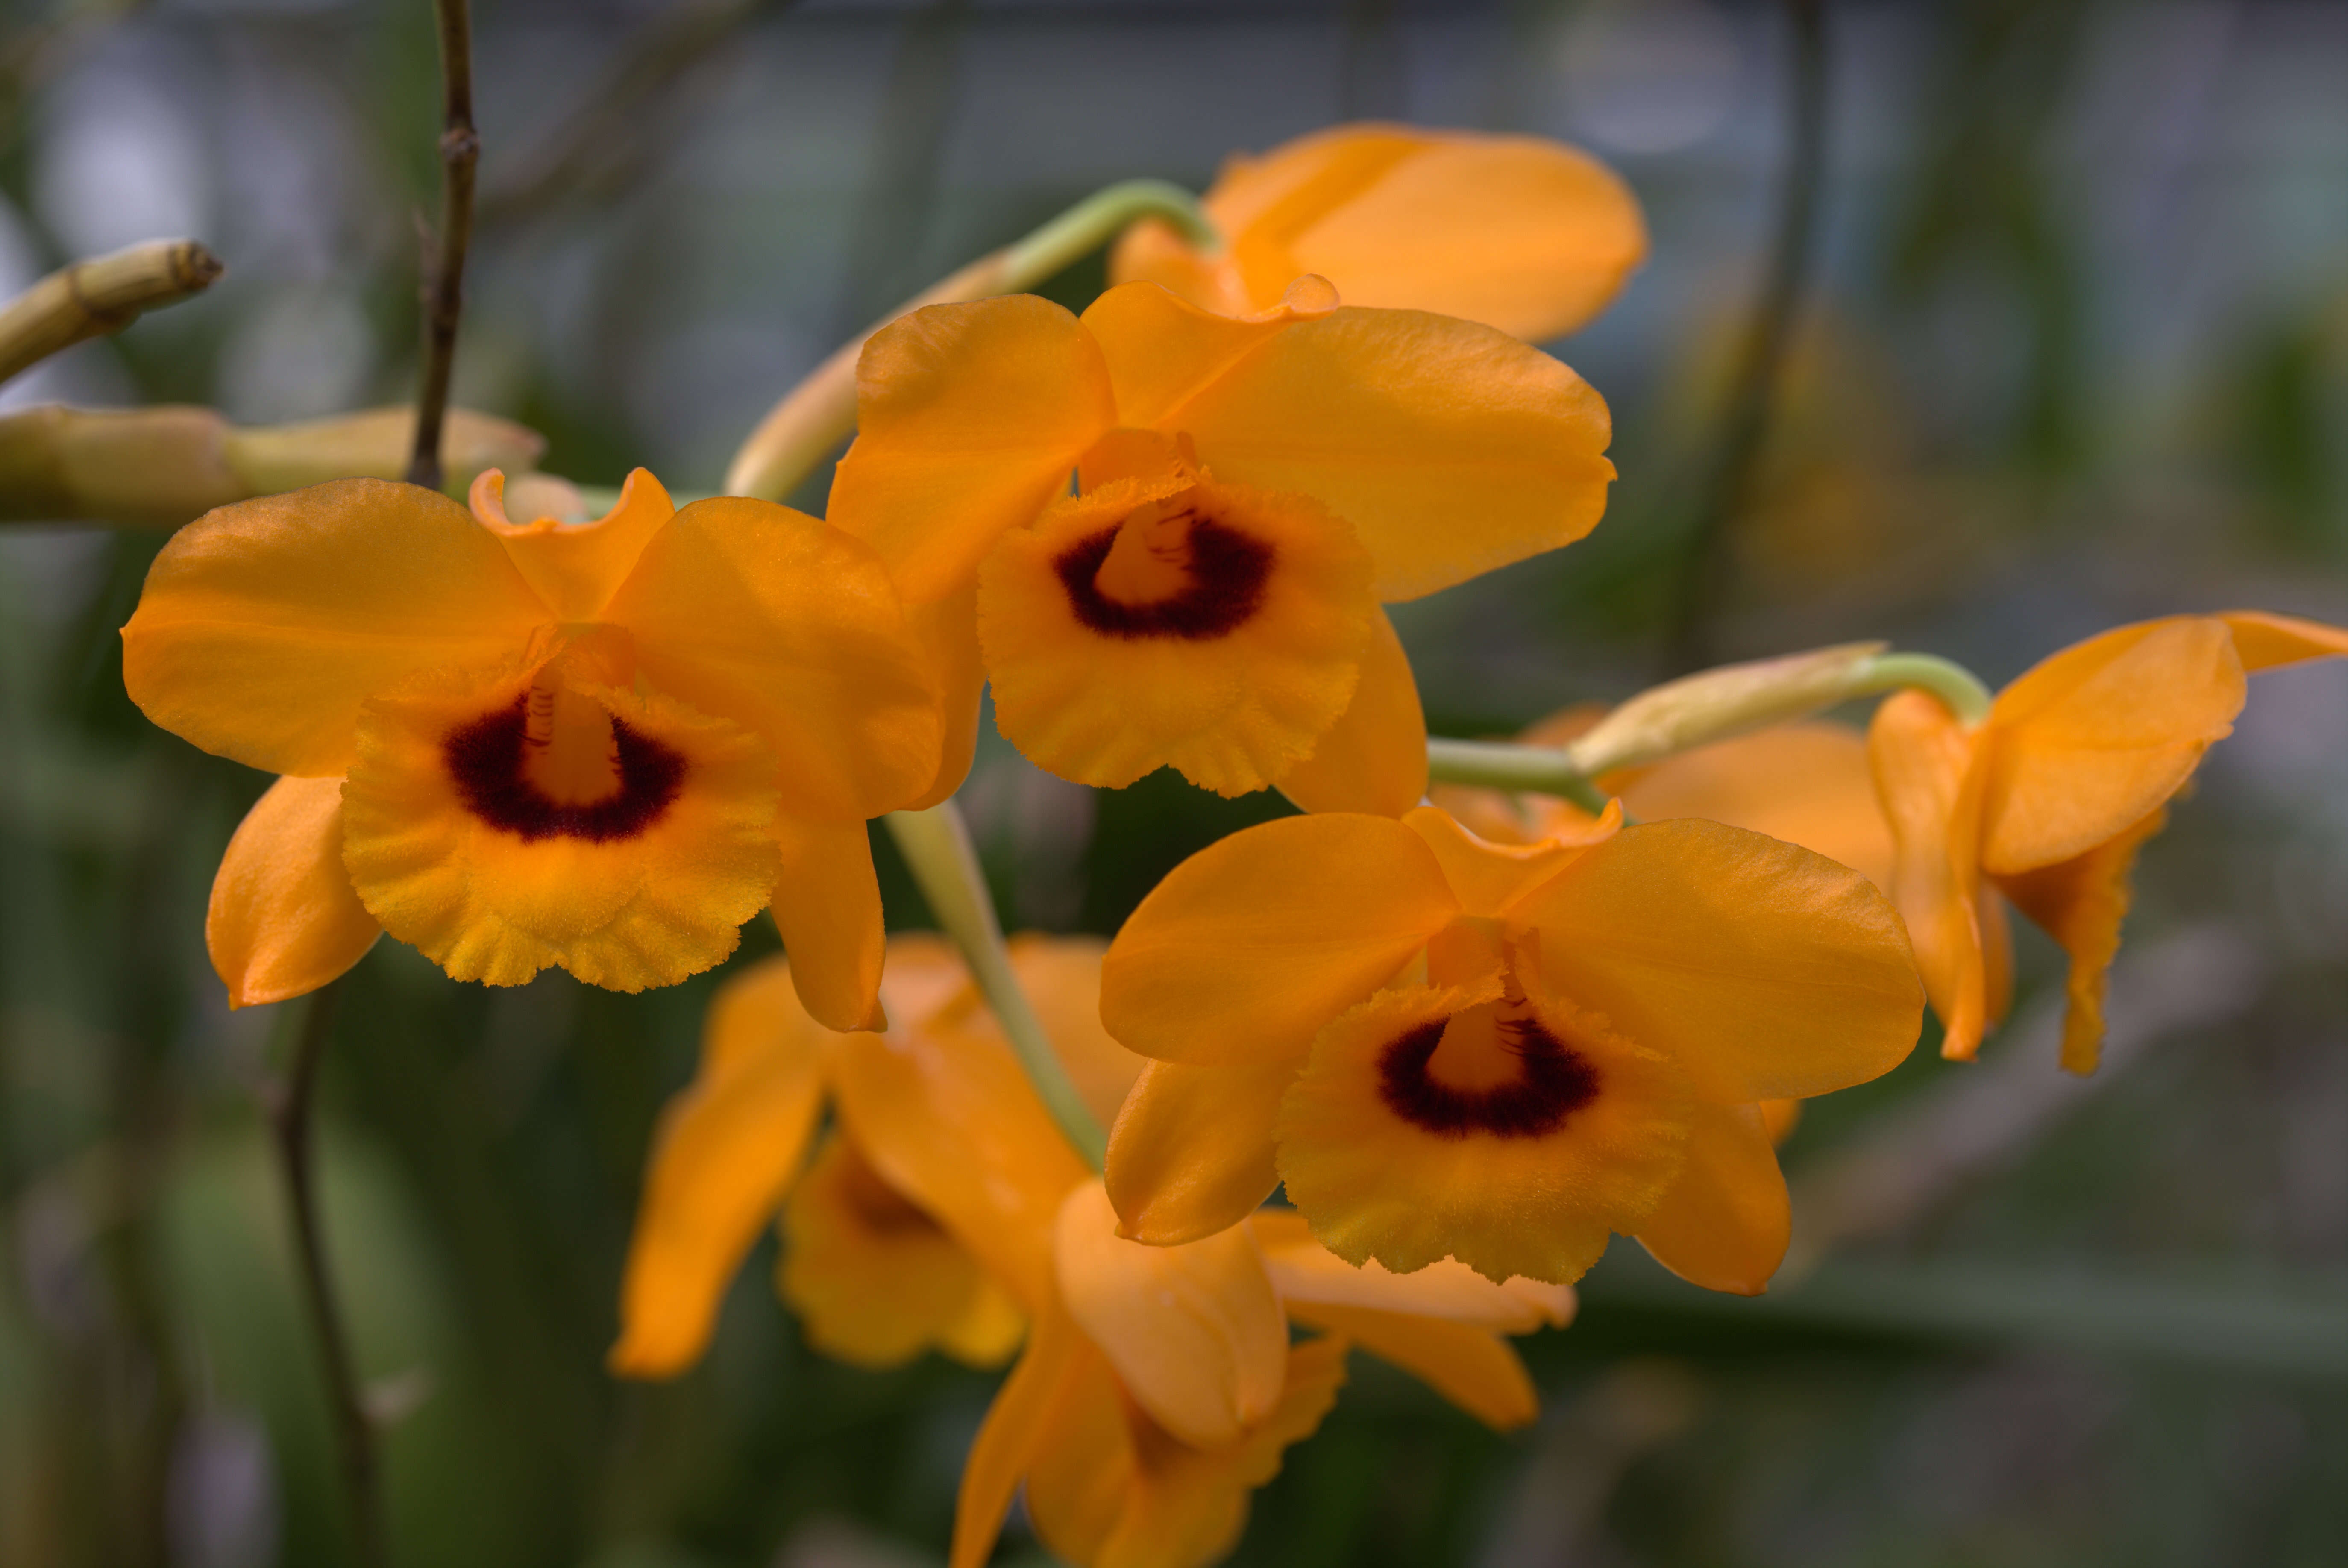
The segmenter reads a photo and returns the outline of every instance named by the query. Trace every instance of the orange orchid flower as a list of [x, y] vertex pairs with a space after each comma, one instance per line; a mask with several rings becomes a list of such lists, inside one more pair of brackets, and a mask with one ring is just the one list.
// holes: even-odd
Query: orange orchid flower
[[1579, 1305], [1572, 1286], [1514, 1277], [1494, 1284], [1455, 1260], [1445, 1259], [1410, 1274], [1397, 1276], [1374, 1262], [1359, 1266], [1346, 1263], [1313, 1238], [1304, 1218], [1292, 1209], [1260, 1209], [1248, 1222], [1290, 1322], [1343, 1338], [1415, 1376], [1462, 1410], [1498, 1431], [1529, 1425], [1539, 1415], [1539, 1399], [1523, 1362], [1507, 1337], [1570, 1325]]
[[[1500, 1430], [1528, 1424], [1539, 1413], [1536, 1392], [1508, 1336], [1569, 1324], [1576, 1308], [1571, 1288], [1515, 1279], [1496, 1284], [1451, 1262], [1406, 1278], [1347, 1264], [1313, 1241], [1293, 1212], [1266, 1210], [1224, 1232], [1174, 1246], [1151, 1247], [1119, 1237], [1116, 1214], [1097, 1180], [1067, 1190], [1050, 1228], [1051, 1286], [1025, 1354], [992, 1407], [965, 1466], [953, 1553], [956, 1568], [985, 1562], [1013, 1494], [1025, 1480], [1028, 1515], [1053, 1552], [1086, 1568], [1196, 1568], [1227, 1553], [1244, 1523], [1248, 1493], [1277, 1473], [1282, 1449], [1313, 1432], [1334, 1398], [1348, 1349], [1355, 1345], [1416, 1376], [1469, 1414]], [[1290, 1324], [1314, 1329], [1322, 1337], [1291, 1346]]]
[[1128, 1096], [1111, 1133], [1107, 1182], [1129, 1236], [1174, 1243], [1231, 1225], [1281, 1181], [1319, 1240], [1344, 1259], [1409, 1273], [1449, 1254], [1492, 1278], [1578, 1279], [1617, 1232], [1636, 1236], [1673, 1273], [1719, 1291], [1760, 1292], [1784, 1253], [1788, 1213], [1762, 1102], [1816, 1095], [1875, 1078], [1900, 1061], [1915, 1040], [1923, 998], [1898, 913], [1865, 878], [1811, 851], [1717, 822], [1676, 820], [1622, 829], [1619, 806], [1574, 838], [1515, 847], [1486, 843], [1431, 806], [1396, 821], [1353, 813], [1288, 819], [1251, 828], [1190, 857], [1147, 898], [1113, 943], [1104, 967], [1102, 1017], [1115, 1037], [1154, 1060]]
[[2075, 1073], [2092, 1073], [2099, 1058], [2108, 973], [2130, 900], [2129, 878], [2138, 849], [2166, 824], [2166, 804], [2187, 784], [2209, 744], [2228, 735], [2247, 696], [2246, 674], [2348, 652], [2348, 631], [2257, 611], [2168, 617], [2116, 628], [2051, 655], [2001, 691], [1986, 720], [1969, 731], [1936, 699], [1917, 691], [1894, 696], [1879, 707], [1869, 736], [1875, 777], [1897, 846], [1894, 893], [1908, 923], [1930, 998], [1944, 1026], [1943, 1055], [1969, 1060], [2010, 1000], [2010, 943], [2004, 904], [2009, 902], [2057, 939], [2070, 958], [2062, 1065]]
[[968, 769], [982, 684], [992, 679], [998, 726], [1036, 763], [1078, 782], [1117, 787], [1169, 764], [1204, 787], [1231, 795], [1276, 784], [1309, 807], [1401, 813], [1425, 792], [1425, 727], [1409, 666], [1379, 603], [1415, 598], [1583, 536], [1600, 518], [1612, 474], [1606, 406], [1570, 369], [1490, 327], [1412, 312], [1340, 307], [1325, 283], [1301, 279], [1275, 307], [1244, 320], [1215, 315], [1145, 282], [1110, 289], [1079, 317], [1032, 295], [928, 307], [875, 334], [860, 364], [859, 436], [838, 470], [829, 515], [886, 559], [943, 676], [949, 737], [928, 801], [944, 798]]
[[[960, 1135], [1032, 1186], [1060, 1187], [1084, 1175], [1017, 1075], [960, 961], [941, 937], [911, 934], [891, 939], [881, 987], [889, 1034], [838, 1034], [811, 1017], [792, 988], [787, 959], [770, 958], [727, 980], [705, 1019], [702, 1063], [694, 1081], [671, 1101], [656, 1133], [623, 1283], [621, 1336], [609, 1358], [614, 1372], [641, 1378], [675, 1376], [704, 1354], [727, 1285], [761, 1230], [780, 1210], [784, 1253], [777, 1284], [815, 1348], [862, 1367], [896, 1366], [933, 1346], [972, 1365], [994, 1366], [1009, 1357], [1026, 1327], [1022, 1298], [944, 1228], [857, 1136], [843, 1107], [881, 1097], [871, 1115], [885, 1129], [892, 1052], [970, 1053], [997, 1070], [963, 1074], [967, 1120]], [[1039, 1005], [1063, 1061], [1097, 1114], [1111, 1115], [1143, 1063], [1112, 1041], [1097, 1023], [1098, 940], [1021, 935], [1010, 943], [1011, 964]], [[828, 1101], [840, 1116], [810, 1163], [807, 1154]], [[860, 1053], [881, 1052], [877, 1069]]]
[[[1800, 720], [1701, 746], [1653, 764], [1612, 771], [1592, 780], [1601, 791], [1622, 800], [1626, 820], [1658, 821], [1686, 818], [1705, 820], [1780, 839], [1852, 869], [1889, 893], [1893, 856], [1890, 830], [1878, 802], [1863, 734], [1831, 720]], [[1439, 784], [1429, 791], [1430, 803], [1449, 812], [1472, 832], [1496, 844], [1535, 844], [1552, 838], [1574, 840], [1586, 834], [1594, 818], [1578, 804], [1557, 797]], [[1529, 746], [1560, 747], [1588, 731], [1607, 711], [1599, 704], [1563, 708], [1527, 728], [1518, 738]], [[1800, 1116], [1798, 1100], [1770, 1099], [1759, 1102], [1772, 1143], [1781, 1145]]]
[[[1865, 738], [1848, 726], [1827, 720], [1802, 720], [1771, 727], [1695, 748], [1651, 765], [1611, 771], [1592, 780], [1601, 790], [1622, 800], [1626, 817], [1642, 822], [1698, 818], [1754, 831], [1807, 849], [1850, 868], [1889, 893], [1894, 852], [1890, 830], [1876, 796]], [[1595, 819], [1580, 806], [1561, 798], [1468, 786], [1437, 785], [1428, 799], [1478, 836], [1497, 844], [1529, 845], [1552, 839], [1579, 840]], [[1601, 705], [1577, 705], [1540, 720], [1518, 737], [1526, 746], [1561, 747], [1588, 731], [1606, 712]], [[1773, 1144], [1781, 1144], [1799, 1118], [1799, 1101], [1769, 1099], [1759, 1103]]]
[[1274, 305], [1293, 277], [1308, 273], [1328, 277], [1347, 300], [1365, 305], [1425, 310], [1487, 324], [1529, 342], [1573, 331], [1601, 312], [1647, 253], [1647, 236], [1637, 201], [1619, 178], [1587, 154], [1543, 138], [1427, 130], [1395, 124], [1356, 123], [1317, 131], [1256, 157], [1231, 157], [1203, 198], [1203, 210], [1229, 240], [1225, 253], [1209, 258], [1164, 222], [1150, 221], [1131, 227], [1111, 255], [1112, 281], [1154, 281], [1206, 309], [1240, 316]]
[[[1496, 1285], [1448, 1263], [1406, 1278], [1346, 1264], [1313, 1242], [1293, 1214], [1268, 1211], [1220, 1234], [1166, 1249], [1122, 1240], [1105, 1192], [1064, 1140], [955, 963], [933, 937], [897, 938], [885, 981], [891, 1029], [823, 1036], [820, 1052], [778, 1045], [772, 1025], [789, 1015], [801, 1039], [813, 1034], [769, 965], [733, 983], [712, 1015], [708, 1061], [665, 1120], [629, 1267], [625, 1332], [614, 1365], [639, 1374], [673, 1370], [699, 1351], [722, 1288], [800, 1159], [817, 1097], [829, 1093], [841, 1141], [887, 1192], [891, 1212], [943, 1230], [1034, 1325], [1025, 1355], [997, 1397], [968, 1460], [955, 1529], [954, 1563], [983, 1563], [1022, 1482], [1037, 1532], [1057, 1553], [1087, 1568], [1197, 1568], [1222, 1554], [1242, 1525], [1249, 1492], [1276, 1472], [1283, 1448], [1312, 1432], [1329, 1406], [1354, 1343], [1411, 1373], [1475, 1417], [1503, 1429], [1532, 1420], [1538, 1398], [1509, 1337], [1571, 1321], [1573, 1292], [1521, 1279]], [[1059, 1053], [1087, 1100], [1106, 1115], [1145, 1064], [1109, 1040], [1098, 1023], [1100, 945], [1088, 939], [1014, 938], [1012, 957]], [[859, 1328], [850, 1314], [904, 1323], [910, 1305], [874, 1294], [885, 1282], [862, 1247], [842, 1258], [786, 1259], [783, 1283], [819, 1346], [834, 1349]], [[747, 1022], [763, 1031], [755, 1049], [727, 1043]], [[1292, 1348], [1292, 1322], [1323, 1336]], [[933, 1312], [927, 1343], [947, 1342]]]
[[[974, 1568], [987, 1559], [1011, 1498], [1024, 1480], [1028, 1516], [1046, 1547], [1082, 1568], [1199, 1568], [1227, 1554], [1244, 1526], [1249, 1493], [1277, 1472], [1283, 1449], [1311, 1434], [1334, 1401], [1349, 1348], [1356, 1345], [1410, 1373], [1475, 1417], [1501, 1430], [1530, 1422], [1539, 1408], [1529, 1376], [1506, 1337], [1571, 1321], [1572, 1290], [1519, 1279], [1495, 1284], [1450, 1262], [1406, 1278], [1347, 1264], [1314, 1242], [1294, 1212], [1267, 1210], [1221, 1233], [1169, 1247], [1148, 1246], [1119, 1237], [1116, 1214], [1097, 1181], [1069, 1191], [1054, 1222], [1055, 1295], [1045, 1305], [1025, 1353], [988, 1412], [965, 1468], [956, 1517], [953, 1568]], [[1315, 1329], [1320, 1337], [1291, 1345], [1290, 1324]]]
[[1057, 1556], [1087, 1568], [1195, 1568], [1225, 1555], [1242, 1530], [1250, 1492], [1277, 1472], [1283, 1449], [1315, 1430], [1343, 1380], [1346, 1342], [1337, 1336], [1291, 1346], [1287, 1318], [1255, 1235], [1243, 1225], [1178, 1248], [1148, 1248], [1117, 1237], [1114, 1213], [1097, 1180], [1070, 1188], [1055, 1215], [1049, 1240], [1053, 1284], [1026, 1350], [998, 1394], [971, 1449], [958, 1499], [951, 1568], [976, 1568], [987, 1560], [1012, 1498], [1024, 1481], [1027, 1511], [1038, 1536]]
[[354, 479], [219, 508], [178, 532], [158, 556], [123, 637], [126, 686], [150, 719], [205, 749], [283, 775], [235, 834], [214, 887], [207, 940], [235, 1006], [313, 991], [355, 964], [380, 929], [417, 946], [457, 978], [518, 985], [550, 965], [622, 991], [671, 984], [720, 962], [737, 944], [739, 924], [770, 902], [811, 1012], [841, 1028], [873, 1021], [882, 932], [864, 820], [906, 801], [935, 772], [937, 695], [882, 565], [867, 546], [819, 521], [767, 502], [720, 498], [676, 510], [649, 472], [635, 470], [611, 514], [585, 525], [508, 521], [495, 469], [475, 481], [471, 511], [419, 487]]
[[966, 1366], [993, 1368], [1008, 1360], [1025, 1334], [1027, 1319], [1017, 1305], [933, 1219], [875, 1172], [851, 1136], [836, 1130], [823, 1140], [783, 1208], [780, 1219], [782, 1261], [775, 1277], [778, 1294], [795, 1314], [808, 1345], [832, 1358], [874, 1370], [901, 1366], [932, 1346]]

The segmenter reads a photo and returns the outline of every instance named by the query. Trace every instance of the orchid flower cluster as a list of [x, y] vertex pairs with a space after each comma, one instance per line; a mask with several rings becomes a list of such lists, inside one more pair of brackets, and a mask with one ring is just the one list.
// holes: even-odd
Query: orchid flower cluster
[[[335, 981], [386, 933], [461, 979], [515, 985], [551, 967], [622, 992], [673, 985], [722, 964], [763, 908], [786, 951], [726, 980], [708, 1012], [700, 1071], [658, 1129], [622, 1293], [615, 1374], [663, 1378], [703, 1355], [723, 1293], [766, 1226], [781, 1227], [780, 1292], [817, 1348], [861, 1367], [940, 1352], [1010, 1372], [968, 1454], [952, 1548], [956, 1568], [984, 1563], [1015, 1500], [1049, 1549], [1086, 1568], [1199, 1568], [1232, 1546], [1256, 1488], [1331, 1408], [1353, 1349], [1389, 1361], [1495, 1429], [1531, 1420], [1536, 1394], [1509, 1338], [1571, 1322], [1575, 1283], [1620, 1233], [1697, 1288], [1761, 1293], [1787, 1252], [1790, 1214], [1775, 1149], [1803, 1100], [1879, 1078], [1913, 1049], [1929, 1004], [1948, 1057], [1970, 1058], [2008, 1005], [2010, 909], [2044, 928], [2070, 956], [2064, 1068], [2093, 1071], [2134, 859], [2243, 704], [2248, 674], [2348, 650], [2348, 631], [2257, 612], [2190, 614], [2122, 627], [2054, 654], [1997, 695], [1947, 661], [1859, 644], [1704, 672], [1500, 742], [1429, 741], [1409, 661], [1385, 609], [1578, 541], [1601, 521], [1613, 473], [1604, 399], [1539, 347], [1601, 311], [1646, 250], [1635, 200], [1592, 159], [1546, 140], [1355, 125], [1233, 162], [1203, 201], [1135, 219], [1128, 192], [1076, 224], [1118, 228], [1108, 290], [1079, 315], [1016, 289], [1074, 242], [1064, 228], [963, 273], [785, 400], [716, 494], [679, 504], [644, 469], [591, 521], [559, 480], [484, 469], [468, 499], [349, 477], [221, 505], [175, 533], [123, 633], [128, 689], [149, 718], [202, 748], [279, 775], [228, 845], [206, 932], [232, 1006], [298, 997]], [[1167, 767], [1224, 796], [1275, 789], [1301, 810], [1210, 845], [1169, 873], [1110, 940], [1000, 933], [953, 811], [989, 687], [1001, 732], [1040, 769], [1109, 789]], [[867, 824], [894, 831], [948, 934], [886, 938]], [[779, 504], [851, 410], [855, 432], [820, 519]], [[1815, 716], [1879, 695], [1865, 734]]]

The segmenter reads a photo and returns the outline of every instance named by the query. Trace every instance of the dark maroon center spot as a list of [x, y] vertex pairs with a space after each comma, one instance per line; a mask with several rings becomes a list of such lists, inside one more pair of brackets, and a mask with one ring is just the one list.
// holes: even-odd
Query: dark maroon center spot
[[684, 756], [613, 717], [612, 723], [619, 783], [614, 792], [596, 800], [573, 803], [554, 800], [528, 777], [528, 695], [512, 705], [452, 731], [442, 743], [445, 761], [467, 808], [481, 820], [528, 841], [554, 837], [580, 838], [601, 842], [634, 837], [651, 827], [677, 798], [687, 769]]
[[1409, 1031], [1385, 1047], [1380, 1065], [1380, 1092], [1386, 1106], [1403, 1119], [1425, 1130], [1445, 1137], [1463, 1137], [1477, 1130], [1506, 1138], [1533, 1138], [1553, 1132], [1571, 1113], [1595, 1099], [1600, 1086], [1597, 1072], [1588, 1062], [1533, 1019], [1504, 1021], [1499, 1026], [1509, 1052], [1519, 1059], [1519, 1070], [1514, 1080], [1470, 1089], [1444, 1084], [1433, 1078], [1428, 1067], [1442, 1039], [1447, 1019], [1432, 1022]]
[[846, 1205], [868, 1231], [881, 1236], [899, 1237], [943, 1233], [934, 1218], [851, 1156], [841, 1184], [841, 1194]]
[[1117, 538], [1118, 524], [1086, 536], [1063, 551], [1053, 564], [1081, 624], [1098, 634], [1121, 639], [1166, 638], [1203, 641], [1226, 635], [1249, 621], [1261, 606], [1274, 552], [1270, 544], [1208, 518], [1192, 515], [1188, 534], [1189, 556], [1182, 590], [1168, 598], [1139, 603], [1126, 603], [1102, 594], [1096, 581]]

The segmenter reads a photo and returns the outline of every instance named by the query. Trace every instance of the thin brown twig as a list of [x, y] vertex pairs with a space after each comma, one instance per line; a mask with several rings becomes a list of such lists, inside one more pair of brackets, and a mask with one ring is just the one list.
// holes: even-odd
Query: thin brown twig
[[337, 979], [305, 997], [286, 1078], [271, 1099], [271, 1119], [292, 1217], [304, 1305], [316, 1336], [357, 1554], [365, 1568], [386, 1568], [388, 1563], [376, 1429], [366, 1405], [324, 1251], [319, 1212], [313, 1135], [316, 1080], [331, 1032], [340, 983]]
[[1730, 385], [1718, 444], [1694, 513], [1694, 526], [1684, 552], [1667, 662], [1679, 672], [1715, 663], [1713, 626], [1726, 586], [1728, 535], [1736, 516], [1747, 501], [1754, 472], [1766, 440], [1775, 395], [1809, 274], [1826, 150], [1828, 59], [1824, 0], [1784, 0], [1793, 36], [1788, 86], [1792, 124], [1770, 263]]
[[407, 477], [410, 482], [437, 490], [442, 482], [441, 434], [449, 393], [462, 303], [462, 280], [473, 226], [475, 178], [481, 146], [473, 121], [469, 0], [436, 0], [445, 101], [444, 129], [438, 142], [443, 171], [443, 206], [438, 251], [427, 279], [425, 301], [426, 357], [418, 398], [413, 452]]

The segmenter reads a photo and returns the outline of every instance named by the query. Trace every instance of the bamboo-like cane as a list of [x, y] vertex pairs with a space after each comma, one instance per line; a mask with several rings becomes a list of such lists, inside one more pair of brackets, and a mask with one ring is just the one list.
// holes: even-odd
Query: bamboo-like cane
[[[81, 521], [139, 528], [173, 530], [217, 506], [344, 477], [401, 478], [408, 464], [415, 411], [405, 405], [280, 426], [236, 427], [208, 407], [173, 406], [100, 410], [46, 405], [0, 415], [0, 522]], [[537, 433], [510, 421], [457, 407], [448, 411], [443, 446], [448, 480], [460, 489], [483, 469], [497, 467], [516, 477], [531, 469], [546, 443]]]
[[73, 264], [47, 275], [0, 308], [0, 383], [79, 342], [119, 331], [143, 313], [176, 304], [205, 290], [223, 273], [223, 263], [205, 247], [193, 240], [153, 241]]

